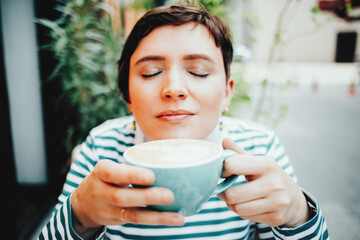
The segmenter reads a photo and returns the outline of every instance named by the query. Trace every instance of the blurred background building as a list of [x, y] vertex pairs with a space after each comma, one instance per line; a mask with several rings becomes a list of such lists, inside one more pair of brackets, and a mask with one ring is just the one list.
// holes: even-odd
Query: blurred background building
[[[335, 239], [355, 239], [359, 236], [360, 212], [358, 201], [360, 197], [360, 177], [356, 171], [360, 169], [360, 99], [359, 95], [360, 53], [360, 2], [337, 0], [201, 0], [202, 4], [210, 11], [225, 18], [231, 27], [235, 53], [232, 72], [236, 80], [236, 91], [229, 114], [238, 117], [262, 122], [276, 129], [294, 164], [299, 180], [299, 184], [316, 196], [320, 202], [328, 222], [330, 235]], [[160, 0], [83, 0], [79, 1], [35, 0], [1, 0], [0, 5], [1, 52], [0, 57], [0, 110], [2, 141], [0, 149], [3, 164], [2, 183], [8, 190], [5, 195], [6, 207], [10, 209], [6, 221], [6, 227], [15, 239], [33, 239], [48, 217], [60, 193], [69, 164], [72, 149], [84, 139], [90, 129], [107, 119], [128, 114], [126, 107], [116, 91], [116, 61], [120, 55], [123, 42], [137, 19], [145, 12], [153, 7], [177, 2]], [[82, 16], [83, 23], [70, 16]]]

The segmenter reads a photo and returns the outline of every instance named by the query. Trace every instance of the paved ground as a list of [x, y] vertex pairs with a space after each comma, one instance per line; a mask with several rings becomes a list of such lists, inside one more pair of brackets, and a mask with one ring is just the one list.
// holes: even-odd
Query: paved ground
[[[289, 111], [287, 116], [276, 128], [278, 135], [285, 146], [294, 166], [301, 186], [316, 196], [326, 217], [330, 235], [332, 239], [348, 240], [360, 239], [360, 108], [360, 87], [356, 86], [356, 96], [350, 96], [348, 91], [349, 83], [355, 81], [360, 73], [360, 63], [356, 64], [350, 63], [345, 64], [329, 63], [296, 63], [284, 62], [278, 66], [277, 70], [273, 72], [273, 78], [283, 82], [289, 79], [297, 81], [300, 86], [279, 92], [275, 96], [281, 96], [281, 102], [287, 104]], [[261, 81], [268, 76], [268, 69], [264, 66], [255, 64], [246, 67], [247, 78], [253, 83]], [[313, 82], [318, 82], [318, 91], [314, 93], [311, 86]]]
[[289, 155], [299, 180], [299, 184], [314, 195], [318, 200], [325, 215], [331, 239], [351, 240], [360, 239], [360, 144], [360, 87], [355, 96], [349, 96], [346, 85], [333, 84], [325, 86], [320, 85], [317, 94], [312, 93], [310, 86], [303, 86], [284, 91], [282, 101], [288, 104], [289, 110], [287, 117], [276, 128], [277, 132]]

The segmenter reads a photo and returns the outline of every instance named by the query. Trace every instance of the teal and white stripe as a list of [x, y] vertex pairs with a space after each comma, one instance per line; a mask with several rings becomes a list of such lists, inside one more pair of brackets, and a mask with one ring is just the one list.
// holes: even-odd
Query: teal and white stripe
[[[329, 237], [325, 221], [323, 216], [315, 199], [305, 193], [317, 210], [316, 216], [308, 222], [301, 226], [293, 229], [285, 228], [272, 228], [264, 224], [255, 223], [241, 218], [227, 208], [226, 204], [216, 196], [211, 197], [198, 214], [185, 218], [186, 224], [180, 227], [154, 226], [127, 224], [120, 226], [106, 226], [97, 239], [123, 239], [203, 239], [252, 239], [254, 233], [256, 232], [260, 239], [328, 239]], [[71, 212], [70, 195], [80, 183], [94, 168], [97, 162], [106, 159], [121, 163], [123, 162], [123, 154], [127, 148], [135, 144], [135, 133], [132, 128], [133, 116], [108, 121], [92, 130], [73, 161], [53, 216], [44, 228], [38, 239], [82, 239], [73, 231], [71, 223]], [[239, 144], [244, 150], [253, 155], [267, 156], [276, 160], [280, 167], [296, 181], [296, 176], [283, 147], [274, 132], [259, 124], [226, 117], [222, 118], [224, 129], [221, 137], [229, 137]], [[241, 175], [235, 184], [239, 184], [246, 181]]]

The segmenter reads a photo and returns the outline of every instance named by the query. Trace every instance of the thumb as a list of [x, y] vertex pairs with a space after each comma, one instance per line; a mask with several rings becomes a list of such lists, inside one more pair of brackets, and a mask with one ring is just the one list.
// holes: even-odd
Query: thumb
[[[238, 157], [237, 156], [236, 161], [237, 163], [235, 169], [224, 167], [222, 175], [222, 177], [227, 177], [234, 174], [243, 174], [248, 182], [254, 179], [255, 178], [251, 175], [253, 174], [257, 174], [257, 170], [260, 169], [260, 166], [256, 167], [256, 166], [252, 166], [259, 161], [253, 161], [255, 160], [253, 156], [247, 152], [235, 142], [229, 138], [224, 138], [222, 143], [223, 147], [226, 151], [226, 149], [232, 150], [239, 154], [240, 155], [244, 155], [240, 158]], [[235, 160], [235, 159], [230, 159], [231, 157], [229, 158], [231, 162], [231, 160]], [[248, 156], [243, 156], [246, 155]]]
[[239, 154], [247, 154], [245, 150], [232, 140], [229, 138], [224, 138], [222, 144], [222, 145], [225, 150], [227, 149], [232, 150]]

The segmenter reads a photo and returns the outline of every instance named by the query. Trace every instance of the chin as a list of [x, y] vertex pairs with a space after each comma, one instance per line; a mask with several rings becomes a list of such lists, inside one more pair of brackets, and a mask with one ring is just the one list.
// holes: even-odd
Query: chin
[[157, 133], [155, 137], [154, 135], [154, 140], [171, 139], [202, 139], [206, 137], [207, 135], [199, 133], [198, 133], [195, 131], [189, 131], [183, 130], [181, 131], [169, 131], [162, 133]]

